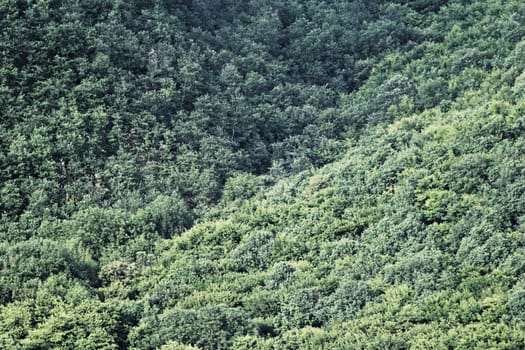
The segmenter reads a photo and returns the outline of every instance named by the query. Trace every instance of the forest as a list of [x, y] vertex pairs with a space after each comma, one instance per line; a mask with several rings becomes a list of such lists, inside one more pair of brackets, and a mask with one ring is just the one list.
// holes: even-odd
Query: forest
[[0, 0], [0, 350], [134, 350], [503, 349], [525, 349], [525, 2], [518, 0], [151, 0]]

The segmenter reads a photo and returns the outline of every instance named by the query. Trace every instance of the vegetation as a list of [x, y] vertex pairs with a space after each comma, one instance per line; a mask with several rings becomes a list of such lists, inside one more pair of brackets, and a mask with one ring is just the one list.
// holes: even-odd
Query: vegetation
[[302, 0], [232, 1], [8, 0], [0, 1], [0, 349], [162, 349], [517, 349], [525, 347], [525, 3], [521, 1], [473, 0], [324, 1]]

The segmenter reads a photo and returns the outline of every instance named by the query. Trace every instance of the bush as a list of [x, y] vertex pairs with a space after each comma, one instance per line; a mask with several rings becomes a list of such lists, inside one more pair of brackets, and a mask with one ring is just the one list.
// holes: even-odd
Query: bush
[[255, 325], [247, 314], [241, 310], [220, 305], [207, 307], [197, 310], [170, 309], [157, 317], [144, 317], [140, 325], [131, 330], [130, 337], [130, 344], [138, 349], [152, 350], [170, 341], [174, 341], [183, 344], [196, 346], [204, 350], [210, 349], [227, 348], [232, 344], [233, 338], [256, 333]]

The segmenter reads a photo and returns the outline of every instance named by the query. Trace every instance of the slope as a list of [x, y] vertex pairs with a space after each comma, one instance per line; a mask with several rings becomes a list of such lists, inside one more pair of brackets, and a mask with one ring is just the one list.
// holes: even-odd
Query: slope
[[[525, 76], [525, 6], [517, 1], [448, 1], [349, 2], [346, 7], [333, 2], [223, 2], [227, 10], [218, 15], [214, 4], [200, 1], [148, 4], [141, 2], [6, 2], [1, 4], [3, 33], [1, 149], [0, 347], [8, 349], [250, 349], [519, 348], [525, 345], [524, 322], [523, 147]], [[22, 42], [8, 35], [20, 27], [26, 38]]]
[[[138, 293], [156, 314], [144, 317], [130, 335], [131, 344], [141, 349], [152, 349], [171, 339], [212, 349], [229, 345], [236, 349], [404, 348], [515, 348], [524, 344], [523, 321], [523, 266], [525, 236], [523, 231], [524, 151], [524, 105], [522, 97], [516, 104], [503, 100], [501, 94], [490, 97], [493, 86], [490, 91], [459, 99], [446, 114], [437, 108], [405, 117], [385, 127], [379, 127], [350, 146], [341, 160], [322, 168], [283, 180], [247, 200], [237, 199], [212, 215], [209, 219], [168, 243], [158, 263], [144, 270], [139, 285], [131, 284], [129, 293]], [[241, 319], [234, 324], [215, 323], [204, 316], [212, 311], [219, 320], [230, 320], [236, 314]], [[183, 317], [188, 310], [202, 316], [196, 321]]]

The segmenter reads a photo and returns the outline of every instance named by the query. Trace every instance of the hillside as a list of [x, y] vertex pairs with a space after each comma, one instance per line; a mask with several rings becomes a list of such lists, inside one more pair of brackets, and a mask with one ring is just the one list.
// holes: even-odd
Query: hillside
[[0, 349], [517, 349], [525, 347], [525, 7], [520, 1], [257, 1], [73, 1], [7, 1], [0, 3]]

